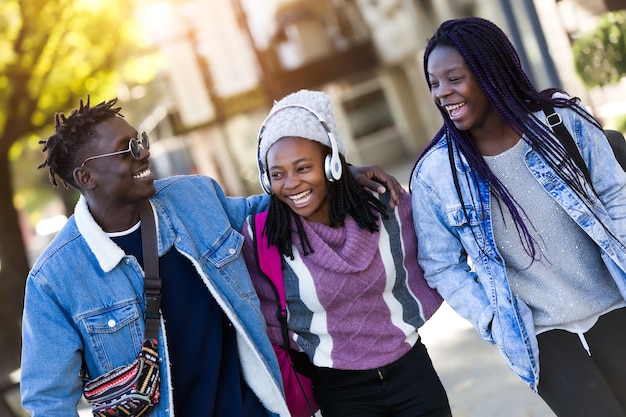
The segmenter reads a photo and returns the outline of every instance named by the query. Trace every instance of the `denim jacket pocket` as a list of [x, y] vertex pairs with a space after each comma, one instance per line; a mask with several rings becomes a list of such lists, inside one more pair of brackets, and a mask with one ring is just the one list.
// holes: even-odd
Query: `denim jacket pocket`
[[457, 229], [458, 234], [462, 237], [471, 237], [470, 241], [474, 240], [474, 237], [482, 242], [484, 238], [483, 228], [479, 225], [487, 220], [489, 214], [484, 210], [479, 210], [472, 206], [466, 206], [464, 210], [461, 206], [455, 206], [446, 211], [447, 220], [449, 225]]
[[451, 226], [458, 227], [463, 227], [469, 225], [474, 226], [478, 225], [481, 221], [485, 220], [486, 216], [485, 212], [481, 210], [477, 210], [474, 206], [466, 206], [464, 211], [461, 206], [457, 206], [450, 208], [446, 211], [448, 222]]
[[[217, 270], [218, 274], [225, 279], [229, 286], [236, 291], [239, 296], [245, 299], [256, 297], [256, 293], [250, 279], [243, 279], [243, 277], [248, 277], [249, 275], [246, 265], [241, 254], [244, 241], [243, 235], [233, 229], [229, 229], [224, 235], [218, 245], [212, 247], [210, 251], [203, 257], [204, 261], [204, 268], [210, 270]], [[225, 292], [225, 287], [220, 289]], [[214, 278], [211, 279], [216, 282]]]
[[224, 234], [223, 238], [218, 245], [213, 247], [207, 255], [206, 257], [208, 260], [214, 267], [219, 268], [223, 267], [227, 264], [239, 258], [244, 240], [243, 236], [232, 228]]
[[86, 333], [85, 343], [91, 346], [86, 348], [86, 352], [92, 352], [99, 371], [103, 373], [131, 362], [141, 348], [143, 337], [143, 318], [139, 307], [136, 303], [110, 307], [106, 309], [101, 309], [88, 316], [84, 317], [81, 321]]

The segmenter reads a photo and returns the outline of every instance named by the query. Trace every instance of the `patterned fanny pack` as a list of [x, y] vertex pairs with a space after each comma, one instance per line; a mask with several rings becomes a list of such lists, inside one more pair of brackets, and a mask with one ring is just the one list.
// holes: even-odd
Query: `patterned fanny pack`
[[161, 360], [158, 353], [158, 339], [160, 324], [161, 280], [159, 274], [156, 229], [153, 212], [150, 204], [146, 199], [140, 208], [142, 244], [145, 274], [144, 279], [144, 293], [146, 302], [144, 316], [145, 322], [144, 339], [141, 350], [133, 362], [128, 365], [116, 368], [109, 372], [89, 381], [87, 368], [83, 365], [84, 395], [86, 399], [92, 406], [92, 412], [95, 417], [134, 417], [147, 416], [159, 402], [160, 394], [160, 368]]
[[160, 365], [161, 361], [158, 355], [157, 340], [146, 339], [143, 343], [141, 351], [131, 364], [117, 368], [89, 382], [84, 385], [84, 395], [86, 399], [93, 407], [93, 415], [98, 417], [127, 416], [137, 417], [148, 415], [159, 401], [160, 393]]

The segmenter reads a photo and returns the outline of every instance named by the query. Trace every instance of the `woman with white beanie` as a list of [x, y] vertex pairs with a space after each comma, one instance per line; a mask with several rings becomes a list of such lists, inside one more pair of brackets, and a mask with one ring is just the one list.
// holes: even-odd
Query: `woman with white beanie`
[[275, 104], [259, 132], [258, 160], [261, 185], [272, 198], [264, 229], [255, 233], [252, 219], [243, 233], [246, 239], [244, 255], [266, 319], [268, 333], [273, 343], [282, 344], [281, 330], [277, 319], [275, 289], [259, 269], [254, 239], [261, 234], [280, 253], [290, 342], [293, 347], [304, 352], [312, 364], [310, 375], [316, 400], [324, 417], [451, 416], [447, 396], [417, 330], [441, 305], [441, 297], [426, 284], [417, 261], [417, 241], [413, 226], [409, 193], [400, 195], [399, 204], [392, 210], [387, 208], [388, 195], [375, 194], [365, 190], [354, 181], [345, 159], [346, 149], [338, 135], [329, 98], [324, 92], [302, 90], [287, 96]]

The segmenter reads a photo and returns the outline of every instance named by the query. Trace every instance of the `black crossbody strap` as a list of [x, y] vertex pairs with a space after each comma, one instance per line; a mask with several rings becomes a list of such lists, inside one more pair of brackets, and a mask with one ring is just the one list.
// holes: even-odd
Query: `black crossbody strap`
[[157, 339], [159, 331], [160, 323], [161, 288], [162, 286], [159, 274], [158, 259], [158, 249], [155, 220], [151, 205], [148, 200], [144, 200], [140, 208], [142, 247], [143, 252], [145, 277], [144, 280], [144, 289], [146, 304], [144, 316], [145, 320], [145, 339]]
[[588, 183], [593, 187], [589, 171], [587, 166], [584, 161], [580, 152], [567, 128], [563, 123], [560, 115], [556, 113], [553, 107], [549, 105], [543, 105], [543, 111], [547, 118], [547, 123], [561, 142], [568, 153], [572, 158], [583, 174]]

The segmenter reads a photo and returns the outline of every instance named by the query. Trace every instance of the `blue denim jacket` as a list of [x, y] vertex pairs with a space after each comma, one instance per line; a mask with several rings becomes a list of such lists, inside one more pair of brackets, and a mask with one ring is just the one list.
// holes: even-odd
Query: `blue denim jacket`
[[[23, 321], [23, 342], [21, 384], [23, 405], [35, 417], [60, 417], [77, 416], [76, 406], [82, 393], [82, 384], [79, 374], [83, 357], [92, 378], [133, 361], [140, 348], [144, 332], [144, 318], [143, 271], [134, 257], [126, 255], [101, 229], [90, 214], [85, 200], [81, 196], [74, 214], [37, 261], [28, 276]], [[215, 180], [200, 176], [180, 176], [154, 182], [157, 190], [151, 201], [157, 222], [158, 248], [160, 257], [173, 247], [191, 260], [206, 285], [236, 329], [239, 354], [244, 378], [268, 410], [268, 416], [289, 416], [283, 394], [280, 370], [272, 347], [267, 336], [259, 302], [241, 254], [243, 238], [239, 233], [246, 217], [258, 210], [267, 209], [268, 199], [263, 197], [241, 198], [227, 198]], [[167, 345], [162, 324], [159, 349], [162, 360], [161, 373], [162, 397], [151, 417], [174, 417]]]
[[[498, 345], [510, 368], [516, 373], [536, 392], [539, 381], [538, 348], [531, 311], [525, 303], [513, 295], [509, 286], [505, 266], [496, 246], [492, 229], [490, 188], [486, 180], [479, 180], [467, 185], [465, 174], [472, 175], [469, 165], [455, 150], [457, 171], [468, 217], [464, 215], [452, 178], [446, 141], [444, 136], [424, 156], [417, 165], [411, 179], [414, 220], [419, 246], [419, 261], [424, 270], [427, 281], [440, 292], [453, 309], [473, 324], [484, 339]], [[626, 242], [626, 175], [616, 161], [608, 143], [600, 131], [569, 109], [557, 109], [578, 146], [589, 169], [593, 184], [599, 196], [590, 210], [530, 147], [526, 145], [525, 162], [530, 172], [555, 200], [597, 244], [601, 251], [602, 258], [615, 281], [622, 295], [626, 297], [626, 250], [622, 242]], [[620, 241], [613, 238], [606, 232], [597, 219], [601, 221]], [[536, 113], [537, 118], [545, 120], [543, 113]]]

